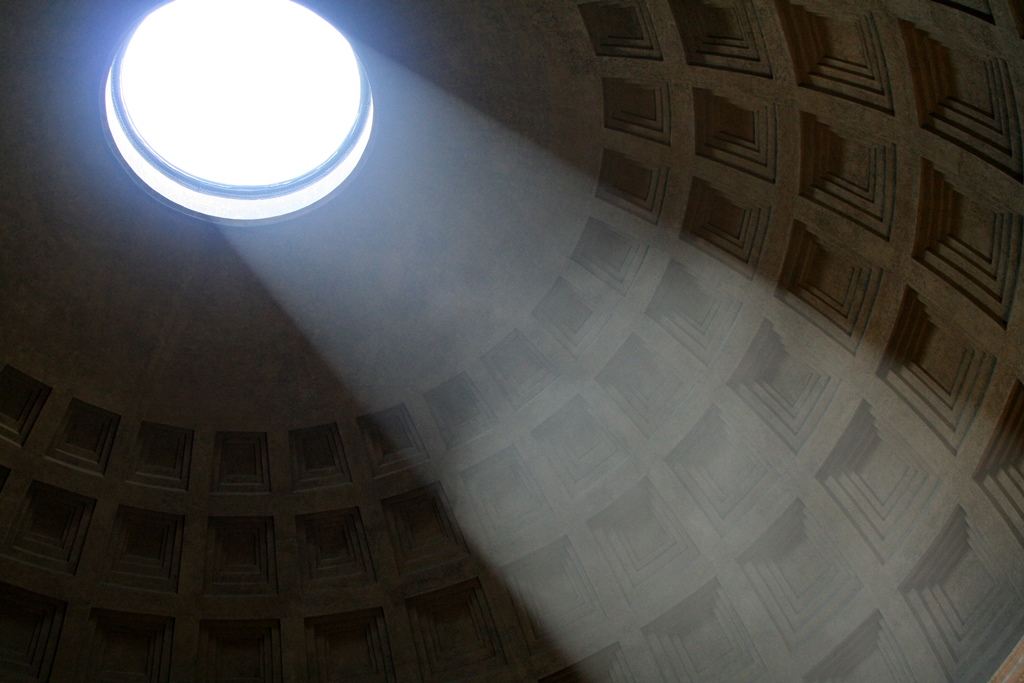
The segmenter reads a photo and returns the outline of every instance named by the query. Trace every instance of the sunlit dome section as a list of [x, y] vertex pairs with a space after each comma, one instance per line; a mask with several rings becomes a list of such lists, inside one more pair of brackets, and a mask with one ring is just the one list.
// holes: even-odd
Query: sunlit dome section
[[188, 211], [227, 221], [247, 221], [273, 218], [295, 212], [328, 196], [353, 172], [368, 143], [372, 122], [372, 101], [366, 76], [348, 40], [333, 26], [307, 8], [288, 0], [175, 0], [152, 11], [136, 27], [115, 58], [107, 80], [105, 96], [108, 128], [117, 151], [137, 177], [160, 195]]

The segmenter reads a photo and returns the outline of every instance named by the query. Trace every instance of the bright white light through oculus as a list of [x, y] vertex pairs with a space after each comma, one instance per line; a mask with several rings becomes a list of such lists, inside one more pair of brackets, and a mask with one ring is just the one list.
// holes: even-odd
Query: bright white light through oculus
[[[325, 194], [344, 179], [356, 164], [350, 159], [345, 163], [346, 145], [354, 146], [356, 161], [366, 144], [372, 115], [365, 78], [350, 44], [336, 29], [313, 12], [289, 0], [175, 0], [156, 9], [138, 25], [112, 67], [107, 89], [107, 113], [115, 144], [135, 173], [160, 193], [199, 212], [236, 218], [275, 216], [299, 208], [286, 202], [272, 211], [243, 206], [220, 212], [181, 201], [164, 190], [166, 181], [150, 182], [151, 170], [140, 170], [138, 157], [184, 187], [229, 197], [227, 204], [281, 195], [292, 184], [306, 187], [320, 176], [331, 175], [333, 186], [311, 194]], [[232, 198], [232, 190], [258, 191], [254, 198]], [[348, 168], [344, 173], [332, 172], [332, 164]], [[136, 149], [126, 151], [125, 139]]]

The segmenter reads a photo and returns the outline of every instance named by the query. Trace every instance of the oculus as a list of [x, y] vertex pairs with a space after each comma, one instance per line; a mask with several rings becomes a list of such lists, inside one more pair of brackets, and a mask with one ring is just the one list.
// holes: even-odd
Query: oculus
[[106, 81], [104, 95], [106, 122], [113, 148], [132, 174], [160, 197], [189, 213], [228, 223], [275, 219], [306, 208], [333, 193], [354, 172], [369, 142], [373, 116], [372, 98], [366, 75], [351, 45], [337, 29], [312, 11], [289, 0], [174, 0], [153, 10], [137, 24], [116, 53]]

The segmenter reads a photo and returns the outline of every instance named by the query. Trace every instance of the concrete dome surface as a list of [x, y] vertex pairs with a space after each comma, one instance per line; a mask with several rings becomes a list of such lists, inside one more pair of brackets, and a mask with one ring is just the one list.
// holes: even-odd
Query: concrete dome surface
[[0, 568], [0, 681], [724, 681], [1016, 682], [1024, 620], [1024, 310], [1018, 298], [1024, 233], [1024, 3], [1018, 0], [316, 0], [305, 3], [351, 39], [374, 91], [374, 132], [363, 161], [341, 192], [301, 214], [266, 226], [215, 225], [165, 205], [126, 174], [103, 132], [103, 85], [118, 43], [155, 2], [0, 2]]

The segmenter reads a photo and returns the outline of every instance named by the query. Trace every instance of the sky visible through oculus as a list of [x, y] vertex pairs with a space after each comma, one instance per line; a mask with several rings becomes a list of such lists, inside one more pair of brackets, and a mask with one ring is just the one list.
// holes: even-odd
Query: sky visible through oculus
[[316, 169], [336, 152], [358, 120], [362, 84], [357, 60], [347, 40], [331, 25], [311, 11], [289, 0], [176, 0], [153, 11], [133, 33], [121, 62], [121, 96], [135, 133], [169, 165], [189, 175], [211, 183], [240, 186], [262, 186], [289, 181]]

